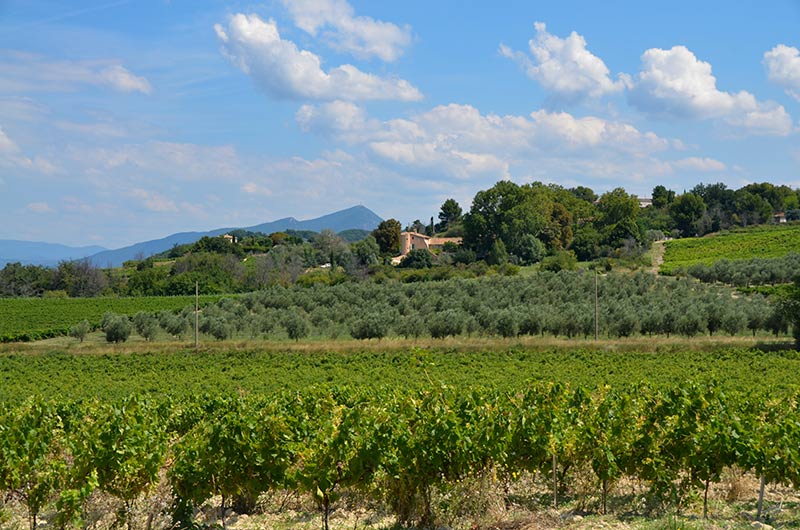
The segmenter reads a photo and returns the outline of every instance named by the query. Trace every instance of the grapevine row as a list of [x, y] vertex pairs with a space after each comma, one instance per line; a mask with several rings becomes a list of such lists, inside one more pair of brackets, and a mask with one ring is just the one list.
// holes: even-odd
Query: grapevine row
[[221, 496], [223, 508], [234, 500], [286, 489], [313, 496], [320, 504], [324, 528], [340, 494], [353, 490], [390, 508], [400, 523], [425, 527], [435, 524], [441, 505], [430, 502], [436, 491], [465, 478], [489, 472], [498, 480], [511, 482], [524, 471], [552, 476], [555, 501], [569, 487], [572, 470], [591, 470], [598, 488], [598, 511], [605, 511], [608, 491], [623, 477], [632, 477], [646, 486], [649, 509], [681, 508], [691, 491], [706, 492], [730, 465], [754, 472], [769, 482], [800, 486], [800, 413], [796, 397], [777, 400], [765, 395], [727, 394], [714, 384], [657, 389], [649, 386], [574, 388], [550, 383], [525, 386], [515, 391], [477, 390], [459, 393], [445, 387], [413, 391], [313, 387], [304, 391], [241, 397], [198, 397], [182, 400], [129, 397], [119, 402], [56, 402], [31, 399], [19, 405], [0, 405], [0, 491], [27, 506], [32, 529], [43, 510], [54, 509], [59, 527], [79, 526], [83, 521], [85, 500], [97, 489], [117, 498], [125, 514], [164, 475], [174, 495], [173, 518], [177, 526], [190, 527], [195, 509], [214, 496]]

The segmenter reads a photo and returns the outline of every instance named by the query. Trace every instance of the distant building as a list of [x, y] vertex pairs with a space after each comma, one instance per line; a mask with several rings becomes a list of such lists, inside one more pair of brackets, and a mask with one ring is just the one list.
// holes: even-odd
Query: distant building
[[773, 215], [773, 222], [779, 224], [787, 223], [787, 219], [785, 213], [783, 212], [778, 212]]
[[237, 243], [236, 237], [234, 235], [225, 233], [227, 234], [222, 235], [221, 237], [232, 243]]
[[652, 198], [640, 198], [638, 199], [640, 208], [644, 208], [652, 206]]
[[444, 237], [432, 237], [415, 232], [401, 232], [400, 237], [401, 251], [401, 255], [392, 259], [392, 263], [397, 264], [412, 250], [424, 249], [430, 251], [434, 249], [441, 248], [447, 243], [453, 243], [457, 245], [461, 244], [463, 238], [455, 237], [448, 238]]

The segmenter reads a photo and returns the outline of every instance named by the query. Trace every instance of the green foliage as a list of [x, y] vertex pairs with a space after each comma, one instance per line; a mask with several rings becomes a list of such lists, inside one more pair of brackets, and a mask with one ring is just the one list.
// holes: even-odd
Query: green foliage
[[125, 315], [108, 314], [103, 317], [102, 329], [105, 334], [106, 341], [116, 343], [125, 342], [129, 338], [131, 331], [131, 323], [129, 318]]
[[132, 319], [134, 328], [139, 335], [148, 341], [152, 341], [157, 335], [159, 328], [159, 322], [157, 317], [154, 313], [139, 312]]
[[[140, 312], [176, 311], [186, 307], [194, 302], [194, 296], [175, 297], [105, 298], [79, 299], [56, 298], [0, 299], [0, 313], [4, 316], [0, 321], [0, 342], [28, 341], [67, 335], [71, 327], [86, 319], [91, 327], [99, 327], [104, 313], [111, 312], [133, 316]], [[203, 295], [199, 298], [202, 306], [219, 300], [220, 296]]]
[[449, 197], [442, 205], [438, 217], [440, 222], [437, 228], [438, 231], [443, 232], [449, 229], [454, 224], [460, 222], [462, 215], [462, 209], [456, 200]]
[[350, 332], [351, 336], [356, 339], [370, 339], [375, 338], [380, 339], [386, 336], [389, 330], [389, 323], [384, 315], [377, 313], [371, 313], [362, 318], [357, 320], [352, 324]]
[[427, 249], [413, 249], [402, 259], [399, 265], [402, 268], [423, 269], [432, 267], [432, 255]]
[[577, 263], [577, 258], [574, 252], [570, 251], [558, 251], [555, 255], [544, 258], [541, 264], [541, 270], [546, 271], [554, 272], [575, 270]]
[[88, 321], [84, 319], [84, 320], [70, 327], [69, 331], [69, 335], [74, 338], [77, 338], [81, 343], [85, 338], [91, 329], [91, 327]]
[[[55, 503], [61, 525], [80, 520], [86, 499], [94, 488], [115, 496], [124, 504], [117, 523], [128, 521], [134, 503], [165, 476], [178, 505], [186, 507], [184, 525], [191, 527], [193, 510], [215, 495], [222, 498], [222, 516], [235, 498], [284, 491], [309, 494], [319, 503], [326, 528], [329, 513], [343, 491], [372, 503], [383, 499], [400, 524], [421, 527], [443, 525], [443, 517], [459, 500], [445, 494], [466, 477], [498, 474], [511, 486], [522, 471], [549, 474], [555, 465], [557, 476], [555, 496], [576, 486], [591, 487], [582, 477], [593, 477], [602, 512], [615, 482], [626, 476], [646, 489], [645, 499], [650, 509], [677, 511], [721, 479], [724, 470], [731, 467], [763, 476], [768, 483], [800, 486], [800, 412], [797, 392], [778, 395], [766, 388], [727, 391], [714, 378], [701, 382], [681, 379], [665, 386], [652, 383], [573, 385], [545, 381], [508, 386], [452, 387], [427, 379], [422, 389], [398, 385], [368, 388], [314, 385], [253, 395], [193, 395], [184, 399], [127, 397], [112, 403], [95, 400], [47, 402], [37, 399], [0, 407], [0, 491], [19, 500], [28, 508], [31, 528], [35, 528], [37, 515]], [[584, 353], [585, 358], [603, 357], [607, 368], [617, 366], [620, 354]], [[439, 360], [422, 355], [414, 359], [429, 376]], [[465, 359], [451, 353], [443, 356], [463, 372]]]
[[394, 256], [400, 253], [400, 240], [401, 226], [400, 222], [395, 219], [389, 219], [381, 222], [372, 234], [380, 250], [381, 255], [390, 256]]
[[292, 312], [285, 317], [283, 321], [283, 325], [289, 338], [296, 341], [307, 336], [309, 332], [309, 327], [307, 319], [303, 315], [298, 312]]

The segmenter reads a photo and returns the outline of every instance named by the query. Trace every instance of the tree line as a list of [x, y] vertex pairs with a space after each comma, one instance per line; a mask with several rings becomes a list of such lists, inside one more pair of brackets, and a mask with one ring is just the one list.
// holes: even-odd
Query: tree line
[[[775, 222], [772, 215], [784, 212], [786, 220], [800, 219], [800, 191], [767, 183], [751, 184], [734, 191], [721, 183], [697, 186], [681, 195], [660, 185], [653, 188], [650, 206], [642, 207], [638, 198], [620, 187], [598, 196], [593, 190], [581, 186], [570, 188], [537, 182], [521, 185], [502, 180], [489, 189], [477, 192], [467, 213], [453, 198], [445, 200], [438, 215], [439, 223], [424, 224], [417, 220], [405, 229], [443, 236], [464, 238], [462, 245], [450, 244], [435, 254], [418, 249], [402, 260], [401, 267], [418, 270], [464, 268], [479, 262], [490, 266], [544, 264], [554, 269], [573, 268], [576, 262], [608, 258], [639, 259], [653, 241], [667, 237], [691, 237], [726, 228]], [[10, 262], [0, 272], [0, 296], [140, 296], [193, 294], [195, 282], [207, 294], [248, 292], [274, 285], [329, 283], [403, 277], [387, 266], [390, 258], [400, 253], [401, 222], [388, 218], [371, 233], [353, 232], [338, 235], [326, 229], [320, 233], [284, 231], [267, 235], [239, 230], [231, 233], [236, 242], [220, 237], [205, 237], [192, 244], [179, 246], [156, 257], [130, 261], [122, 269], [103, 269], [85, 260], [62, 262], [54, 269]], [[426, 276], [422, 273], [408, 274], [411, 280], [435, 279], [440, 272]], [[481, 275], [480, 265], [464, 275]], [[321, 266], [329, 267], [328, 271], [312, 270]]]

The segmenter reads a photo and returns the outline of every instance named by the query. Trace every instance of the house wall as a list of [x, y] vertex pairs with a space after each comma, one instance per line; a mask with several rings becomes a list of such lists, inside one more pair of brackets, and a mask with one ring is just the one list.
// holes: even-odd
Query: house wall
[[401, 232], [401, 255], [405, 256], [407, 254], [412, 250], [419, 249], [429, 249], [429, 245], [428, 242], [430, 238], [427, 236], [413, 232]]

